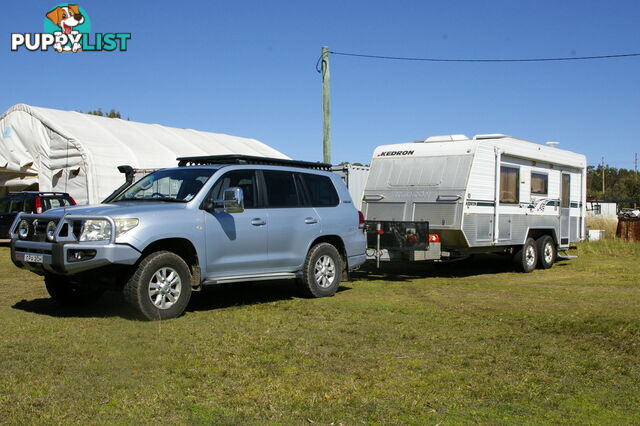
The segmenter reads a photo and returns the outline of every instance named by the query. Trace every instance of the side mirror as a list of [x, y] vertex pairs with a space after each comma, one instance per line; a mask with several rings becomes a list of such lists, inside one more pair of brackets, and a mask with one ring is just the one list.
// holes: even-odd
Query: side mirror
[[238, 187], [231, 187], [224, 190], [223, 194], [223, 198], [220, 200], [216, 200], [216, 205], [222, 205], [224, 212], [229, 213], [240, 213], [244, 211], [244, 201], [243, 190]]

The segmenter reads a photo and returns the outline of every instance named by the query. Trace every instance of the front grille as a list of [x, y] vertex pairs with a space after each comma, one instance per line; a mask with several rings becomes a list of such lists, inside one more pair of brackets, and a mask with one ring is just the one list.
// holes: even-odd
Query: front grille
[[21, 247], [19, 250], [19, 251], [24, 253], [41, 254], [51, 255], [52, 254], [52, 250], [39, 249], [29, 248], [25, 248]]
[[81, 221], [78, 220], [73, 222], [73, 229], [72, 231], [77, 241], [78, 240], [79, 240], [81, 234], [82, 226], [82, 221]]

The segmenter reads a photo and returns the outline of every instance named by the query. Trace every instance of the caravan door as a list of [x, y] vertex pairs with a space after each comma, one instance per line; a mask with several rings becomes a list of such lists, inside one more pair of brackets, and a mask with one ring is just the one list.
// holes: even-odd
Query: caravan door
[[563, 173], [561, 177], [561, 184], [560, 193], [561, 197], [560, 202], [560, 246], [569, 246], [570, 226], [570, 180], [571, 176], [567, 173]]

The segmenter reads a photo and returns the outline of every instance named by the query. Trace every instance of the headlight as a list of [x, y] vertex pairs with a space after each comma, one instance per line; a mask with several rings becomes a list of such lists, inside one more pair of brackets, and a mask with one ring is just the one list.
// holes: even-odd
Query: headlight
[[23, 219], [19, 223], [17, 232], [20, 239], [25, 239], [29, 236], [30, 228], [29, 222], [27, 220]]
[[130, 230], [134, 228], [139, 224], [139, 220], [136, 218], [127, 218], [123, 219], [115, 219], [116, 230], [115, 237], [117, 238]]
[[51, 221], [47, 224], [46, 231], [46, 236], [49, 241], [54, 241], [55, 231], [57, 227], [57, 223], [53, 221]]
[[83, 224], [81, 229], [81, 233], [79, 241], [95, 241], [110, 240], [112, 232], [112, 227], [109, 221], [105, 220], [86, 220]]

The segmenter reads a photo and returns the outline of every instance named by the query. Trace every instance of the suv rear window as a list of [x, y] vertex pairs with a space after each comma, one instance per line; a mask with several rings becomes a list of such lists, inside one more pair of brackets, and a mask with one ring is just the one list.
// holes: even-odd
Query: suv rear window
[[312, 174], [302, 173], [302, 176], [305, 182], [312, 207], [332, 207], [337, 206], [339, 202], [339, 198], [335, 188], [330, 178], [326, 176]]
[[41, 197], [43, 204], [44, 210], [47, 210], [60, 207], [64, 207], [72, 205], [71, 200], [66, 198], [60, 197]]

